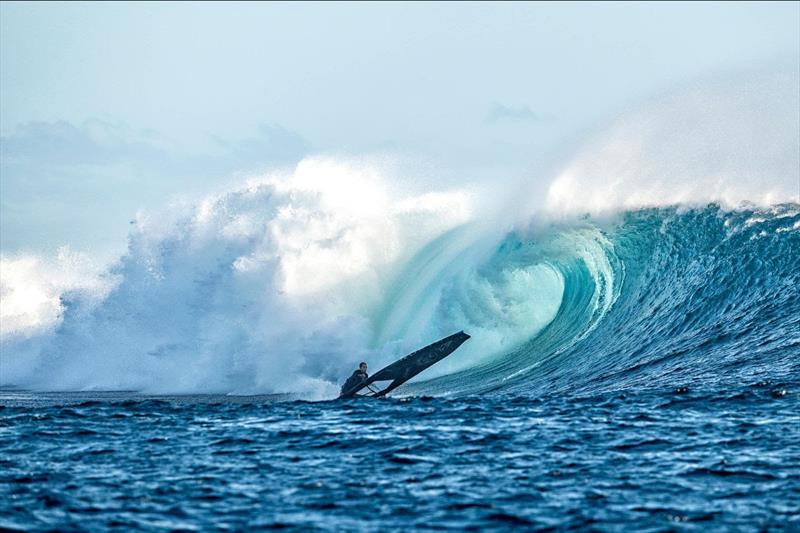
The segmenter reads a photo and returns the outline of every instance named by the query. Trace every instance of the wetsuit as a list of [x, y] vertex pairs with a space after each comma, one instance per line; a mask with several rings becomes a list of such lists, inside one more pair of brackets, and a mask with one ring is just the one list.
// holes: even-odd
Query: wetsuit
[[345, 394], [345, 392], [349, 391], [361, 383], [367, 380], [368, 374], [364, 372], [359, 369], [354, 372], [346, 381], [341, 388], [341, 394]]

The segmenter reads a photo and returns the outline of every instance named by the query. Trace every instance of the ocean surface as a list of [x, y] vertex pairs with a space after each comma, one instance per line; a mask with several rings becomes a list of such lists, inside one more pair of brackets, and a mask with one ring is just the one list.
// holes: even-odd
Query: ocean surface
[[[266, 186], [224, 196], [170, 232], [132, 234], [129, 252], [114, 269], [114, 287], [98, 298], [77, 292], [62, 294], [58, 323], [45, 331], [4, 341], [0, 401], [0, 527], [13, 530], [195, 530], [279, 528], [307, 531], [503, 530], [718, 531], [799, 531], [800, 520], [800, 206], [794, 203], [729, 210], [716, 205], [630, 210], [604, 221], [588, 217], [487, 232], [467, 222], [440, 229], [408, 251], [336, 280], [324, 275], [361, 263], [350, 247], [357, 238], [356, 225], [337, 234], [292, 235], [294, 245], [305, 243], [299, 256], [275, 240], [275, 214], [287, 212], [277, 189]], [[363, 357], [373, 370], [416, 348], [462, 329], [473, 336], [458, 351], [385, 399], [334, 400], [339, 386]], [[385, 242], [368, 233], [363, 239], [385, 253]], [[300, 273], [317, 285], [294, 285]]]
[[278, 401], [274, 398], [209, 396], [149, 397], [128, 393], [92, 394], [3, 392], [0, 401], [0, 528], [23, 531], [115, 529], [161, 531], [281, 529], [302, 531], [521, 530], [694, 531], [797, 531], [800, 527], [800, 406], [796, 384], [754, 380], [725, 390], [697, 391], [684, 389], [587, 395], [562, 394], [536, 397], [505, 394], [451, 398], [360, 399], [322, 402]]

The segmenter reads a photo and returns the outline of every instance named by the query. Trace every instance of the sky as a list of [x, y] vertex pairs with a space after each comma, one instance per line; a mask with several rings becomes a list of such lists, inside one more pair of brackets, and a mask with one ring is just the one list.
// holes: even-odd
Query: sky
[[3, 254], [50, 253], [64, 245], [102, 255], [119, 253], [137, 210], [160, 208], [176, 198], [198, 195], [262, 169], [291, 165], [307, 155], [378, 156], [402, 160], [408, 167], [448, 184], [529, 173], [566, 143], [653, 94], [704, 77], [777, 63], [798, 63], [800, 56], [800, 2], [503, 3], [93, 3], [1, 2], [0, 15], [0, 250]]

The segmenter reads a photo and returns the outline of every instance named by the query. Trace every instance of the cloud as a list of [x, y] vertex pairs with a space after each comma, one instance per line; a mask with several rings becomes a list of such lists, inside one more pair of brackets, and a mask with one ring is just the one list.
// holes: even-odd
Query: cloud
[[534, 112], [528, 105], [509, 106], [494, 102], [489, 110], [486, 119], [486, 123], [495, 123], [503, 121], [524, 122], [542, 122], [549, 121], [554, 119], [553, 115]]
[[140, 208], [159, 208], [177, 196], [188, 197], [203, 193], [236, 173], [261, 171], [269, 167], [291, 165], [310, 152], [310, 145], [303, 137], [278, 125], [262, 125], [253, 137], [236, 140], [209, 139], [222, 149], [210, 154], [194, 155], [182, 149], [179, 142], [167, 138], [152, 130], [137, 130], [123, 123], [92, 119], [79, 124], [62, 121], [25, 123], [0, 140], [0, 249], [7, 252], [23, 249], [53, 249], [66, 243], [81, 250], [103, 243], [124, 243], [128, 222]]
[[137, 132], [121, 123], [113, 123], [94, 119], [77, 126], [66, 121], [46, 122], [37, 121], [20, 125], [12, 135], [0, 137], [0, 153], [4, 165], [24, 161], [34, 161], [42, 165], [105, 164], [123, 159], [150, 159], [167, 155], [158, 142], [164, 142], [152, 131]]
[[37, 166], [50, 165], [103, 165], [129, 161], [141, 164], [157, 160], [160, 166], [166, 160], [183, 160], [178, 166], [192, 166], [200, 160], [207, 165], [210, 159], [216, 159], [220, 165], [248, 162], [256, 164], [283, 163], [300, 159], [311, 151], [311, 146], [302, 136], [277, 124], [261, 124], [253, 137], [235, 140], [212, 136], [212, 140], [223, 149], [218, 155], [199, 157], [181, 154], [177, 147], [178, 143], [160, 135], [152, 130], [135, 130], [124, 124], [92, 119], [78, 126], [66, 121], [44, 122], [31, 122], [20, 125], [12, 135], [0, 137], [0, 154], [4, 165], [22, 162], [35, 162]]
[[261, 124], [258, 128], [256, 136], [236, 141], [229, 141], [215, 136], [214, 139], [218, 145], [225, 149], [227, 157], [231, 157], [240, 161], [253, 162], [281, 162], [289, 160], [298, 160], [311, 151], [311, 147], [307, 140], [296, 133], [276, 124]]

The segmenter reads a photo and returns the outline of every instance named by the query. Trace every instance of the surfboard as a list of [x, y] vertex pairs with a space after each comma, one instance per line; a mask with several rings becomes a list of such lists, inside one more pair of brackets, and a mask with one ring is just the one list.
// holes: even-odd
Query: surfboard
[[[383, 368], [371, 376], [365, 381], [342, 393], [338, 398], [351, 398], [358, 395], [363, 396], [380, 397], [385, 395], [449, 355], [461, 346], [471, 336], [461, 331], [433, 343], [405, 356], [399, 360]], [[383, 390], [371, 387], [373, 383], [391, 381]], [[366, 388], [369, 392], [363, 394], [356, 394]]]

